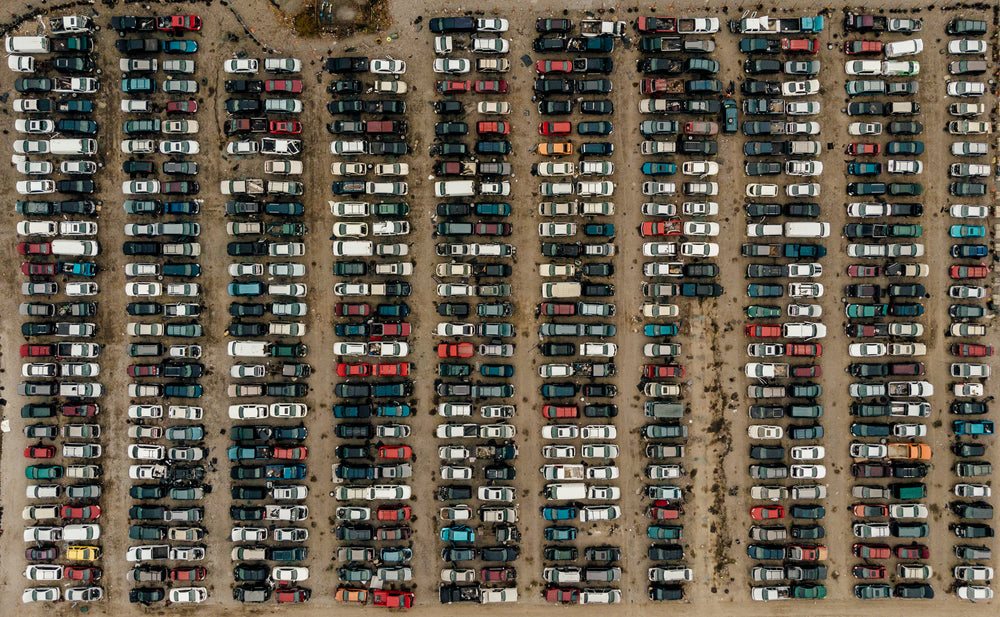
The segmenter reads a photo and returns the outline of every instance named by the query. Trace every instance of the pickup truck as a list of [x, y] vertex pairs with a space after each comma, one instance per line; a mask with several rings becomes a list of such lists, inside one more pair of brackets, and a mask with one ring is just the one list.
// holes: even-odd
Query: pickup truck
[[306, 470], [305, 466], [300, 464], [288, 465], [265, 465], [265, 478], [275, 478], [287, 480], [302, 479], [305, 477]]
[[790, 258], [820, 258], [826, 255], [826, 248], [820, 245], [804, 244], [785, 244], [783, 250], [783, 256]]
[[261, 152], [267, 154], [273, 154], [290, 156], [301, 153], [301, 141], [288, 139], [261, 138]]
[[111, 17], [111, 28], [119, 32], [140, 31], [154, 31], [156, 28], [156, 17], [149, 16], [143, 17], [129, 16]]
[[785, 101], [781, 99], [745, 99], [743, 103], [743, 110], [746, 115], [784, 115]]
[[691, 19], [678, 19], [676, 23], [676, 31], [680, 34], [693, 34], [698, 33], [705, 34], [709, 34], [718, 32], [720, 23], [718, 18], [695, 18]]
[[87, 77], [56, 77], [53, 81], [53, 85], [52, 92], [61, 93], [93, 93], [98, 91], [98, 82], [96, 79]]
[[625, 35], [626, 29], [626, 21], [583, 20], [580, 23], [580, 31], [583, 37], [591, 37], [610, 36], [621, 37]]
[[574, 479], [583, 480], [585, 477], [585, 466], [581, 464], [550, 464], [542, 466], [539, 470], [545, 480], [570, 480]]
[[931, 454], [931, 449], [929, 445], [921, 443], [889, 443], [887, 446], [889, 459], [902, 460], [930, 460]]
[[93, 28], [90, 18], [83, 16], [72, 15], [49, 19], [49, 27], [53, 35], [84, 33], [90, 32]]
[[56, 357], [91, 358], [96, 357], [100, 354], [100, 349], [98, 345], [89, 343], [60, 343], [56, 345]]
[[646, 58], [640, 59], [637, 65], [638, 70], [645, 73], [668, 74], [681, 74], [684, 70], [684, 61], [671, 59], [659, 58]]
[[308, 508], [302, 505], [288, 506], [266, 505], [265, 510], [264, 520], [273, 521], [297, 521], [306, 519], [308, 516]]
[[227, 135], [242, 133], [266, 133], [268, 130], [268, 120], [265, 118], [242, 118], [238, 119], [231, 119], [227, 122], [225, 130]]
[[51, 51], [56, 52], [90, 52], [94, 47], [92, 38], [87, 36], [77, 36], [75, 37], [57, 37], [50, 39], [50, 43]]
[[220, 182], [220, 191], [226, 195], [262, 195], [264, 192], [264, 181], [261, 179], [243, 179], [241, 180], [228, 180]]
[[161, 16], [156, 19], [156, 26], [157, 30], [166, 32], [193, 31], [201, 30], [202, 26], [202, 21], [200, 17], [193, 15], [174, 15], [170, 16]]
[[923, 397], [928, 397], [933, 395], [934, 391], [933, 385], [929, 382], [925, 381], [900, 381], [896, 382], [889, 382], [888, 387], [888, 392], [890, 396]]
[[475, 456], [478, 458], [493, 458], [497, 460], [511, 460], [517, 457], [518, 450], [515, 444], [503, 444], [501, 445], [477, 445], [475, 448]]
[[641, 79], [640, 86], [640, 90], [641, 94], [651, 94], [655, 95], [664, 94], [679, 94], [684, 92], [684, 80], [676, 79], [653, 78]]
[[729, 20], [729, 31], [736, 33], [767, 33], [771, 34], [784, 33], [818, 33], [823, 31], [825, 23], [824, 16], [777, 19], [773, 19], [768, 16], [745, 18], [738, 20]]
[[825, 561], [829, 552], [825, 546], [817, 545], [789, 545], [787, 548], [787, 559], [795, 561]]
[[572, 363], [573, 375], [596, 377], [606, 377], [615, 375], [617, 371], [614, 363], [591, 363], [586, 362], [582, 363]]
[[751, 135], [786, 135], [786, 123], [782, 121], [749, 121], [744, 123], [743, 128], [744, 134]]
[[789, 373], [789, 365], [784, 363], [758, 363], [754, 362], [745, 364], [745, 375], [750, 378], [767, 379], [787, 377]]
[[647, 53], [651, 52], [668, 53], [681, 53], [684, 49], [681, 37], [643, 37], [640, 41], [640, 50]]
[[881, 32], [888, 30], [888, 18], [884, 16], [874, 15], [867, 15], [848, 12], [845, 17], [844, 24], [845, 30], [849, 32]]
[[741, 250], [742, 257], [778, 257], [782, 256], [782, 247], [786, 245], [770, 244], [758, 244], [748, 243], [742, 245]]
[[597, 36], [595, 37], [571, 37], [567, 42], [567, 50], [582, 53], [610, 53], [614, 47], [614, 38], [610, 36]]

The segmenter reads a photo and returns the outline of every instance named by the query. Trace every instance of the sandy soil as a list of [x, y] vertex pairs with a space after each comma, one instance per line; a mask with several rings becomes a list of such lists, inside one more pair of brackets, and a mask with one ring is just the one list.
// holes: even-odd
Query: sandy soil
[[[614, 75], [617, 255], [618, 365], [619, 444], [628, 455], [620, 459], [623, 518], [608, 538], [591, 536], [582, 545], [606, 541], [624, 548], [624, 602], [615, 613], [641, 616], [667, 609], [681, 614], [840, 615], [870, 610], [851, 598], [849, 433], [846, 340], [842, 333], [839, 289], [847, 283], [845, 245], [834, 237], [827, 243], [824, 319], [830, 330], [822, 357], [829, 494], [825, 524], [830, 557], [829, 598], [820, 604], [799, 602], [764, 605], [747, 600], [749, 565], [744, 550], [750, 521], [747, 476], [745, 346], [742, 336], [745, 260], [738, 255], [746, 220], [742, 213], [742, 135], [720, 139], [721, 278], [727, 293], [717, 301], [683, 303], [682, 358], [689, 375], [685, 397], [690, 406], [685, 515], [685, 546], [696, 580], [686, 586], [686, 602], [660, 608], [646, 600], [643, 474], [640, 401], [634, 390], [640, 366], [641, 322], [640, 190], [636, 50], [617, 48], [613, 56], [619, 71]], [[439, 14], [439, 3], [393, 2], [393, 23], [377, 44], [375, 34], [344, 40], [295, 38], [264, 0], [245, 0], [236, 7], [261, 42], [304, 61], [307, 227], [310, 361], [317, 373], [310, 380], [310, 556], [312, 599], [307, 605], [280, 609], [308, 616], [332, 609], [336, 585], [335, 541], [329, 530], [336, 505], [328, 496], [333, 449], [330, 408], [334, 360], [327, 351], [333, 340], [329, 196], [329, 155], [325, 88], [331, 77], [320, 69], [323, 58], [351, 49], [374, 58], [385, 55], [407, 61], [410, 157], [411, 253], [415, 265], [411, 345], [416, 369], [412, 444], [416, 450], [414, 566], [419, 615], [456, 615], [469, 611], [461, 605], [440, 607], [436, 597], [440, 542], [436, 539], [434, 487], [436, 464], [432, 387], [434, 328], [433, 264], [431, 161], [425, 154], [433, 133], [430, 17]], [[210, 310], [201, 321], [206, 329], [206, 430], [219, 470], [208, 477], [215, 491], [206, 499], [210, 601], [203, 608], [178, 610], [218, 616], [239, 606], [231, 598], [226, 416], [229, 359], [225, 354], [227, 260], [220, 178], [248, 176], [262, 163], [226, 160], [221, 62], [239, 51], [262, 57], [226, 5], [198, 3], [193, 10], [205, 19], [198, 56], [201, 112], [201, 164], [203, 299]], [[522, 558], [516, 563], [521, 604], [489, 609], [508, 616], [551, 613], [541, 598], [541, 498], [538, 377], [537, 320], [532, 317], [538, 293], [537, 182], [530, 174], [538, 119], [530, 93], [534, 72], [519, 59], [529, 52], [535, 17], [560, 14], [554, 5], [535, 2], [519, 5], [494, 3], [512, 22], [511, 85], [514, 156], [515, 296], [517, 330], [518, 477]], [[125, 410], [124, 300], [120, 229], [124, 221], [119, 192], [121, 123], [115, 34], [105, 27], [98, 35], [105, 106], [98, 115], [104, 169], [98, 176], [104, 208], [99, 219], [103, 246], [98, 340], [105, 345], [101, 380], [109, 390], [100, 422], [105, 432], [104, 585], [110, 600], [90, 607], [91, 614], [137, 615], [146, 611], [127, 603], [127, 475]], [[906, 605], [913, 614], [969, 615], [980, 611], [944, 592], [951, 583], [951, 516], [944, 508], [952, 481], [946, 391], [947, 274], [943, 259], [949, 220], [937, 211], [946, 202], [947, 99], [942, 95], [947, 56], [924, 52], [920, 96], [926, 133], [924, 238], [932, 271], [927, 284], [928, 374], [937, 389], [930, 426], [936, 466], [928, 481], [933, 508], [930, 542], [936, 600]], [[16, 318], [0, 325], [0, 342], [6, 354], [2, 379], [12, 431], [3, 435], [2, 477], [3, 535], [0, 540], [0, 607], [14, 610], [24, 586], [20, 510], [25, 505], [21, 430], [17, 346], [22, 342]], [[833, 27], [820, 35], [824, 117], [823, 217], [837, 231], [843, 224], [843, 147], [848, 141], [846, 115], [831, 113], [844, 107], [840, 12], [833, 11]], [[716, 36], [723, 81], [737, 81], [742, 73], [737, 37], [725, 32]], [[955, 13], [923, 10], [927, 47], [944, 40], [943, 26]], [[16, 316], [21, 275], [0, 282], [2, 312]], [[8, 206], [0, 235], [8, 248], [15, 243], [13, 206]], [[7, 101], [0, 151], [9, 153], [14, 115]], [[141, 5], [125, 4], [111, 10], [96, 4], [100, 24]], [[679, 3], [698, 15], [739, 16], [735, 6], [727, 12]], [[582, 9], [598, 9], [598, 2], [579, 2], [569, 16], [579, 20]], [[0, 85], [13, 95], [13, 74], [0, 70]], [[237, 609], [251, 615], [274, 611], [270, 605]], [[22, 608], [25, 616], [52, 612], [48, 606]], [[6, 267], [14, 273], [20, 260], [10, 251]], [[632, 20], [637, 15], [619, 7], [614, 17]], [[576, 612], [596, 615], [602, 607], [573, 607]], [[55, 610], [64, 614], [77, 609], [62, 603]], [[14, 173], [1, 186], [12, 193]], [[822, 8], [799, 6], [791, 15]]]

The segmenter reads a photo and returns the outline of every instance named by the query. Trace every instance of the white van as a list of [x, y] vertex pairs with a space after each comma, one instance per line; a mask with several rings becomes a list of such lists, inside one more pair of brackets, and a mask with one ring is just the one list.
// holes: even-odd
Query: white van
[[784, 236], [787, 238], [817, 238], [828, 237], [830, 234], [830, 224], [827, 222], [818, 222], [804, 221], [802, 222], [789, 222], [784, 224]]
[[373, 243], [370, 241], [356, 241], [338, 241], [334, 242], [332, 248], [334, 255], [339, 256], [371, 256], [373, 253]]
[[52, 154], [75, 155], [87, 155], [96, 153], [97, 149], [97, 141], [91, 138], [77, 139], [69, 139], [55, 138], [49, 140], [49, 149]]
[[100, 248], [98, 242], [89, 240], [79, 240], [55, 239], [50, 243], [52, 255], [71, 256], [97, 256], [100, 252]]
[[98, 524], [76, 524], [74, 525], [67, 525], [63, 527], [63, 541], [67, 542], [76, 541], [89, 541], [101, 538], [101, 526]]
[[568, 501], [573, 501], [587, 498], [587, 485], [581, 482], [571, 482], [562, 484], [547, 484], [545, 487], [545, 499], [558, 499]]
[[542, 296], [547, 299], [556, 298], [571, 298], [580, 296], [582, 289], [581, 283], [575, 282], [558, 282], [556, 283], [544, 283], [542, 286]]
[[782, 226], [779, 224], [747, 224], [746, 236], [751, 237], [765, 237], [782, 236]]
[[5, 41], [5, 49], [8, 54], [20, 53], [25, 54], [42, 54], [51, 52], [49, 39], [44, 36], [8, 36]]
[[434, 186], [435, 192], [435, 196], [440, 197], [462, 197], [475, 195], [475, 189], [474, 182], [470, 180], [455, 180], [451, 181], [442, 181], [436, 182]]
[[227, 353], [232, 357], [267, 357], [267, 353], [268, 343], [261, 341], [230, 341], [227, 346]]

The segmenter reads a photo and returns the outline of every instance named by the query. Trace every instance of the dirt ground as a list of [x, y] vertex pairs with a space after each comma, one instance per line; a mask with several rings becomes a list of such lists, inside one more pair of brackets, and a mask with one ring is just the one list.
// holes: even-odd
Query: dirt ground
[[[297, 38], [287, 27], [289, 20], [264, 0], [210, 3], [92, 6], [104, 28], [97, 36], [102, 85], [99, 141], [104, 169], [98, 174], [101, 230], [99, 340], [104, 346], [101, 380], [108, 391], [99, 420], [104, 431], [104, 587], [109, 600], [88, 607], [91, 615], [134, 615], [178, 611], [218, 616], [235, 609], [250, 615], [274, 612], [276, 605], [243, 606], [231, 599], [226, 397], [230, 360], [225, 353], [227, 315], [224, 199], [218, 192], [218, 180], [258, 175], [262, 161], [235, 161], [225, 156], [222, 61], [239, 52], [262, 58], [265, 51], [245, 36], [235, 12], [274, 53], [303, 59], [306, 205], [309, 362], [316, 372], [310, 380], [309, 541], [312, 599], [306, 604], [276, 610], [315, 616], [332, 609], [354, 615], [359, 609], [334, 603], [336, 541], [330, 532], [336, 502], [329, 497], [334, 446], [330, 409], [334, 376], [331, 268], [330, 164], [326, 84], [332, 79], [321, 67], [328, 55], [388, 56], [407, 61], [410, 185], [411, 258], [415, 264], [411, 346], [416, 370], [411, 443], [415, 450], [413, 568], [417, 615], [460, 615], [471, 609], [436, 602], [441, 543], [436, 537], [434, 488], [437, 466], [433, 395], [435, 296], [431, 278], [434, 266], [432, 160], [425, 154], [433, 135], [432, 38], [426, 20], [443, 13], [439, 2], [390, 2], [391, 25], [386, 31], [342, 40]], [[127, 602], [127, 490], [125, 356], [122, 236], [119, 76], [113, 33], [107, 26], [110, 15], [181, 12], [188, 7], [205, 21], [197, 53], [201, 133], [202, 258], [205, 339], [206, 441], [218, 470], [208, 476], [215, 491], [205, 499], [210, 600], [198, 608], [143, 609]], [[822, 359], [829, 496], [825, 524], [829, 551], [828, 598], [821, 602], [754, 603], [748, 599], [749, 561], [744, 554], [750, 522], [747, 472], [745, 342], [742, 336], [746, 260], [739, 256], [744, 236], [742, 135], [720, 138], [720, 280], [727, 293], [718, 300], [682, 303], [682, 362], [688, 370], [684, 396], [690, 409], [684, 525], [684, 545], [696, 579], [685, 586], [686, 601], [661, 607], [647, 600], [644, 477], [641, 400], [635, 389], [641, 365], [641, 327], [640, 174], [637, 49], [616, 46], [613, 80], [617, 247], [615, 283], [617, 311], [619, 438], [623, 519], [580, 544], [614, 543], [624, 550], [623, 603], [610, 610], [623, 615], [650, 615], [666, 610], [682, 615], [847, 615], [870, 611], [851, 596], [850, 472], [847, 358], [840, 290], [846, 283], [846, 241], [831, 236], [824, 264], [824, 321], [829, 328]], [[521, 556], [517, 563], [520, 603], [488, 609], [503, 615], [541, 615], [568, 609], [585, 616], [609, 611], [603, 607], [550, 608], [541, 598], [542, 499], [539, 380], [535, 307], [538, 300], [537, 179], [530, 175], [538, 116], [530, 96], [534, 70], [520, 61], [530, 50], [536, 16], [562, 16], [562, 6], [534, 1], [518, 4], [482, 2], [479, 10], [510, 19], [512, 107], [514, 244], [519, 247], [513, 280], [518, 334], [516, 388]], [[952, 476], [947, 404], [947, 268], [943, 256], [948, 247], [947, 188], [947, 99], [943, 94], [947, 56], [937, 53], [947, 21], [960, 13], [941, 6], [919, 12], [925, 23], [919, 100], [926, 128], [924, 240], [931, 270], [927, 285], [928, 378], [936, 387], [928, 440], [936, 454], [928, 483], [932, 508], [930, 547], [936, 599], [905, 606], [912, 615], [973, 615], [982, 611], [950, 595], [953, 535], [948, 529]], [[19, 513], [25, 504], [19, 383], [20, 319], [0, 323], [1, 384], [11, 432], [2, 434], [0, 502], [4, 508], [0, 541], [0, 614], [17, 607], [25, 617], [78, 611], [77, 605], [20, 607], [24, 564]], [[849, 141], [845, 109], [841, 13], [834, 8], [820, 40], [823, 157], [823, 218], [837, 231], [844, 225], [844, 147]], [[742, 77], [739, 37], [724, 31], [715, 36], [725, 84]], [[20, 297], [19, 256], [8, 250], [0, 311], [15, 316]], [[656, 12], [739, 18], [742, 9], [677, 2]], [[14, 114], [8, 100], [2, 108], [0, 152], [11, 152]], [[17, 216], [9, 204], [0, 231], [3, 246], [14, 246]], [[823, 7], [783, 1], [767, 4], [791, 15], [814, 13]], [[577, 20], [607, 4], [576, 1], [567, 15]], [[0, 89], [14, 97], [12, 72], [0, 70]], [[613, 18], [633, 21], [641, 13], [616, 4]], [[11, 195], [16, 179], [12, 167], [0, 185]], [[448, 15], [463, 12], [471, 6], [446, 3]], [[38, 22], [26, 22], [20, 32], [34, 33]]]

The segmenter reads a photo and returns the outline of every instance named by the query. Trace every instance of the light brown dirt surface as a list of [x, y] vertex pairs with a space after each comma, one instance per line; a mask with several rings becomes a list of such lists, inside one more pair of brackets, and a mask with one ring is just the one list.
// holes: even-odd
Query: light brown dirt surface
[[[689, 411], [683, 525], [687, 563], [696, 573], [683, 602], [659, 604], [647, 600], [643, 439], [641, 398], [635, 389], [641, 366], [642, 324], [641, 177], [636, 32], [628, 30], [632, 45], [615, 47], [613, 80], [617, 247], [616, 295], [618, 419], [623, 517], [608, 538], [588, 537], [587, 544], [607, 541], [623, 548], [622, 605], [551, 607], [541, 598], [542, 505], [539, 366], [536, 305], [539, 300], [537, 179], [530, 175], [539, 118], [530, 91], [536, 72], [520, 58], [530, 54], [536, 17], [563, 15], [563, 5], [532, 0], [521, 3], [390, 1], [388, 28], [343, 39], [298, 37], [289, 27], [292, 18], [264, 0], [197, 2], [92, 4], [63, 11], [98, 15], [98, 61], [101, 69], [99, 186], [102, 265], [98, 341], [104, 345], [101, 379], [108, 392], [99, 421], [104, 431], [104, 602], [88, 605], [90, 615], [194, 614], [210, 617], [232, 614], [360, 615], [363, 609], [334, 602], [337, 587], [331, 470], [336, 442], [332, 432], [334, 367], [330, 232], [330, 166], [325, 58], [339, 55], [389, 56], [407, 61], [410, 185], [411, 259], [415, 264], [410, 362], [416, 366], [411, 445], [415, 448], [413, 567], [417, 617], [489, 613], [532, 617], [556, 614], [650, 616], [664, 613], [704, 617], [784, 615], [819, 617], [887, 612], [915, 617], [978, 615], [989, 609], [958, 601], [950, 592], [954, 536], [948, 529], [952, 463], [950, 417], [947, 411], [947, 226], [953, 222], [940, 212], [947, 203], [947, 99], [943, 93], [946, 70], [944, 23], [959, 14], [988, 19], [996, 46], [995, 6], [990, 10], [923, 9], [925, 46], [919, 100], [926, 128], [924, 241], [931, 270], [927, 284], [928, 376], [936, 388], [928, 440], [935, 452], [933, 473], [928, 477], [934, 600], [863, 603], [852, 598], [849, 434], [847, 357], [841, 291], [847, 280], [846, 240], [836, 238], [844, 223], [846, 126], [841, 9], [831, 6], [826, 30], [820, 35], [822, 71], [823, 217], [835, 231], [826, 243], [824, 321], [830, 330], [822, 357], [829, 497], [825, 502], [829, 576], [827, 600], [762, 603], [749, 601], [749, 561], [745, 551], [750, 527], [746, 395], [744, 322], [746, 260], [739, 255], [744, 236], [742, 135], [720, 136], [720, 279], [727, 293], [717, 300], [681, 302], [685, 398]], [[517, 337], [517, 480], [522, 538], [518, 572], [519, 604], [507, 606], [438, 605], [437, 593], [441, 543], [437, 538], [436, 447], [433, 391], [435, 327], [434, 263], [432, 160], [426, 153], [434, 134], [431, 16], [464, 14], [472, 9], [511, 19], [511, 84], [513, 163], [514, 276]], [[122, 230], [120, 75], [111, 15], [194, 12], [205, 20], [197, 56], [200, 103], [202, 267], [205, 379], [206, 443], [216, 470], [207, 477], [214, 490], [205, 500], [209, 602], [193, 608], [129, 605], [126, 561], [128, 492], [125, 410], [128, 406], [124, 324]], [[311, 601], [299, 606], [241, 605], [231, 597], [227, 404], [230, 358], [226, 356], [228, 259], [220, 179], [260, 176], [261, 160], [237, 161], [225, 156], [222, 62], [240, 51], [261, 59], [267, 53], [247, 37], [234, 12], [252, 28], [254, 37], [278, 54], [302, 59], [306, 226], [309, 357], [315, 373], [309, 380], [309, 556]], [[15, 395], [20, 376], [20, 256], [15, 255], [14, 166], [0, 180], [7, 197], [0, 232], [5, 277], [0, 283], [0, 350], [0, 393], [11, 432], [0, 434], [0, 525], [0, 615], [73, 614], [83, 606], [22, 606], [24, 476], [22, 398]], [[657, 14], [718, 16], [723, 22], [714, 56], [723, 65], [719, 80], [740, 82], [744, 58], [724, 22], [741, 16], [742, 7], [680, 2], [656, 5]], [[566, 8], [574, 22], [605, 8], [604, 18], [632, 20], [651, 9], [581, 0]], [[0, 153], [12, 152], [14, 73], [0, 69], [0, 89], [11, 97], [0, 106]], [[824, 6], [783, 1], [763, 5], [760, 13], [814, 14]], [[39, 24], [28, 20], [18, 33], [34, 34]], [[996, 466], [1000, 461], [992, 447], [987, 456]]]

